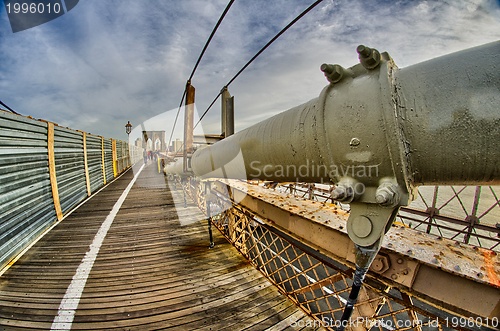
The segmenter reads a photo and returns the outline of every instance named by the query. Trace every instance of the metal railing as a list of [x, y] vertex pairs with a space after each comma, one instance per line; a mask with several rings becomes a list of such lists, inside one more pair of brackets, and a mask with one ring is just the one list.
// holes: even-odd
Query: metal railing
[[[444, 238], [455, 240], [463, 243], [500, 252], [500, 188], [496, 186], [425, 186], [419, 188], [418, 198], [410, 206], [400, 208], [396, 221], [408, 227]], [[317, 184], [295, 183], [277, 184], [269, 183], [260, 183], [265, 187], [289, 194], [296, 197], [335, 204], [349, 212], [349, 205], [336, 202], [332, 199], [331, 193], [334, 186]]]
[[[352, 285], [353, 267], [339, 262], [321, 253], [280, 230], [270, 226], [251, 210], [233, 201], [228, 195], [212, 190], [209, 198], [205, 199], [202, 186], [197, 180], [190, 178], [181, 182], [185, 193], [195, 201], [203, 212], [207, 211], [206, 203], [210, 205], [210, 220], [229, 241], [261, 272], [287, 296], [305, 311], [316, 319], [317, 325], [330, 330], [336, 330]], [[433, 330], [479, 330], [496, 330], [499, 324], [498, 319], [486, 320], [482, 318], [465, 317], [434, 306], [419, 298], [409, 294], [405, 291], [373, 278], [369, 278], [363, 287], [349, 326], [351, 330], [414, 330], [418, 331]]]

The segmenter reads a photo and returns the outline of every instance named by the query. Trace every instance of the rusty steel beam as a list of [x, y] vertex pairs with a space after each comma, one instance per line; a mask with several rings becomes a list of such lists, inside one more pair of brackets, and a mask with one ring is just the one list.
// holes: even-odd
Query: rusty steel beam
[[[404, 291], [445, 309], [450, 310], [465, 316], [491, 318], [500, 316], [500, 256], [486, 249], [468, 246], [452, 240], [442, 238], [437, 240], [435, 236], [400, 226], [393, 226], [388, 232], [380, 251], [370, 269], [368, 278], [376, 279], [390, 286], [395, 286]], [[223, 195], [230, 191], [231, 199], [258, 216], [260, 221], [285, 233], [322, 254], [350, 267], [355, 267], [355, 245], [348, 237], [346, 225], [348, 213], [333, 205], [286, 196], [285, 194], [235, 180], [217, 180], [213, 189]]]

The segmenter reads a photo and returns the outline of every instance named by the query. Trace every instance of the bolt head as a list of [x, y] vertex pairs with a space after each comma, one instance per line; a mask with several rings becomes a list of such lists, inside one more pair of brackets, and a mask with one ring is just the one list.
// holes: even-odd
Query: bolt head
[[371, 70], [376, 68], [380, 63], [380, 54], [376, 49], [372, 49], [363, 45], [359, 45], [357, 48], [357, 51], [359, 55], [360, 62], [366, 69]]
[[362, 57], [366, 58], [367, 57], [371, 54], [372, 50], [368, 47], [364, 45], [359, 45], [356, 50], [358, 54]]
[[333, 65], [325, 63], [320, 66], [320, 70], [326, 74], [330, 74], [333, 70]]
[[396, 206], [400, 201], [400, 196], [397, 185], [393, 184], [381, 184], [377, 189], [375, 196], [377, 203], [383, 206]]
[[370, 267], [370, 270], [382, 274], [389, 270], [390, 268], [390, 262], [387, 256], [383, 255], [377, 255], [372, 264]]
[[352, 188], [345, 185], [339, 184], [331, 193], [332, 200], [333, 199], [342, 202], [351, 202], [354, 197], [354, 192]]

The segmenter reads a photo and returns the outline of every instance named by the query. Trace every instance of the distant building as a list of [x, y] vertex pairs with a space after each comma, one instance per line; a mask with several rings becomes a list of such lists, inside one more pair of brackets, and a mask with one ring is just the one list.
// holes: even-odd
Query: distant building
[[[165, 132], [164, 130], [160, 131], [154, 131], [150, 130], [152, 131], [143, 131], [142, 147], [146, 149], [149, 147], [150, 150], [155, 151], [164, 152], [166, 151]], [[147, 146], [148, 139], [149, 140], [151, 140], [151, 145]]]

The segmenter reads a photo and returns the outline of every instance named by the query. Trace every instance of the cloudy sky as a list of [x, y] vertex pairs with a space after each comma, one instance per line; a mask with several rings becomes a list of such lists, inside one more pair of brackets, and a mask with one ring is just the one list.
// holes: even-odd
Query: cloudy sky
[[[4, 6], [0, 10], [0, 100], [21, 114], [52, 121], [61, 125], [109, 137], [125, 139], [124, 125], [129, 119], [135, 127], [144, 122], [151, 127], [160, 125], [169, 135], [185, 84], [202, 48], [229, 0], [153, 0], [143, 1], [121, 0], [82, 0], [70, 12], [50, 22], [21, 32], [12, 33]], [[261, 55], [228, 89], [235, 98], [236, 129], [240, 130], [270, 116], [316, 97], [327, 83], [318, 66], [325, 62], [340, 64], [348, 68], [357, 63], [356, 45], [363, 44], [388, 52], [399, 66], [403, 67], [445, 54], [500, 39], [500, 0], [390, 1], [324, 0]], [[284, 26], [313, 2], [313, 0], [236, 0], [216, 34], [192, 81], [196, 89], [196, 107], [201, 114], [220, 90], [255, 53]], [[202, 122], [205, 133], [218, 133], [220, 105], [218, 101]]]

